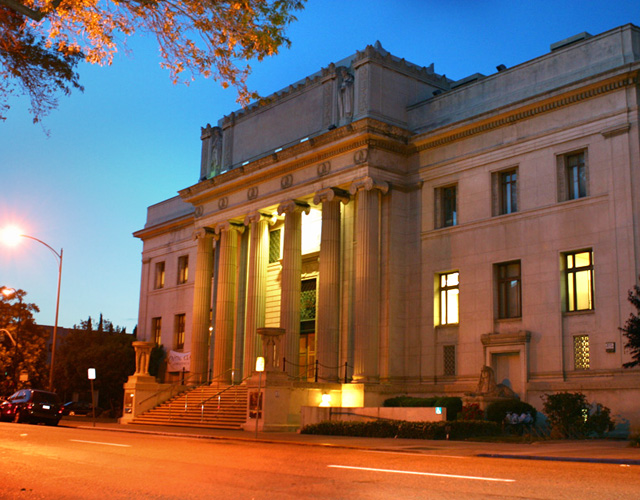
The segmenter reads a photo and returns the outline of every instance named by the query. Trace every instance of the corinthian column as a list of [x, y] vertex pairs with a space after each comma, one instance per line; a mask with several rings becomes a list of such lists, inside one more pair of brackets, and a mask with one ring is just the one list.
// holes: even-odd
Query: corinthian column
[[220, 252], [218, 268], [218, 283], [216, 307], [214, 359], [213, 370], [214, 378], [220, 381], [231, 382], [231, 370], [233, 362], [233, 347], [236, 301], [237, 274], [238, 268], [237, 256], [238, 242], [238, 235], [245, 227], [227, 222], [215, 227], [216, 232], [219, 236], [219, 246]]
[[339, 345], [340, 297], [340, 235], [341, 231], [340, 210], [340, 203], [348, 203], [349, 199], [348, 194], [338, 189], [330, 188], [317, 193], [314, 198], [314, 204], [322, 204], [322, 219], [321, 240], [319, 260], [319, 273], [317, 317], [317, 331], [316, 335], [317, 343], [316, 358], [318, 362], [318, 379], [324, 381], [338, 381]]
[[210, 313], [212, 294], [211, 288], [213, 268], [213, 232], [207, 228], [201, 228], [194, 233], [194, 237], [197, 241], [197, 250], [192, 317], [191, 342], [191, 364], [190, 368], [192, 381], [201, 383], [207, 376], [209, 328], [210, 324]]
[[281, 204], [278, 208], [278, 215], [285, 214], [281, 288], [281, 298], [280, 327], [285, 329], [284, 356], [288, 362], [286, 369], [288, 374], [295, 378], [298, 374], [298, 368], [290, 363], [298, 363], [299, 353], [300, 321], [301, 277], [302, 260], [301, 255], [301, 212], [309, 213], [310, 207], [306, 204], [291, 200]]
[[356, 227], [356, 256], [355, 301], [354, 356], [354, 382], [377, 382], [379, 378], [379, 353], [380, 335], [379, 320], [380, 286], [380, 220], [381, 194], [388, 192], [388, 184], [384, 182], [377, 182], [368, 176], [351, 184], [350, 193], [357, 196]]
[[269, 237], [268, 226], [271, 218], [263, 214], [256, 212], [245, 217], [245, 225], [250, 227], [250, 237], [248, 267], [247, 294], [245, 328], [244, 357], [244, 378], [250, 375], [254, 367], [257, 354], [262, 352], [261, 340], [257, 333], [257, 329], [265, 327], [266, 295], [266, 283], [269, 254]]

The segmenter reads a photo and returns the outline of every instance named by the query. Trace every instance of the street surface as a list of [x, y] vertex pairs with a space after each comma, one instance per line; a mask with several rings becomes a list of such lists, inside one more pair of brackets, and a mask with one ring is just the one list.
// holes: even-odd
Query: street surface
[[638, 466], [501, 459], [455, 456], [455, 449], [445, 452], [424, 447], [405, 453], [227, 440], [196, 439], [72, 428], [0, 423], [0, 499], [350, 499], [492, 499], [609, 499], [640, 499], [640, 477]]

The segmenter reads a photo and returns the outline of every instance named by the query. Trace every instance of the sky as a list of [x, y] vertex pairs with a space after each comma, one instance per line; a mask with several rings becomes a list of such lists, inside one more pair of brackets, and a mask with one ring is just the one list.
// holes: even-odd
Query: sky
[[[120, 52], [110, 67], [80, 65], [79, 72], [86, 91], [60, 97], [59, 107], [44, 119], [43, 126], [33, 124], [26, 99], [12, 99], [6, 122], [0, 122], [0, 227], [19, 225], [23, 233], [43, 241], [63, 256], [59, 326], [70, 327], [89, 317], [101, 315], [131, 332], [137, 324], [140, 285], [142, 243], [131, 234], [144, 227], [147, 207], [177, 195], [177, 191], [197, 183], [200, 172], [200, 128], [238, 109], [235, 92], [201, 76], [189, 85], [172, 85], [168, 71], [160, 68], [158, 50], [153, 39], [136, 36], [128, 40], [128, 53]], [[548, 53], [551, 44], [585, 31], [594, 35], [628, 23], [640, 25], [640, 3], [636, 0], [594, 1], [462, 0], [309, 0], [287, 32], [293, 46], [262, 62], [253, 62], [249, 87], [265, 97], [378, 41], [392, 54], [424, 67], [434, 63], [436, 72], [457, 80], [478, 72], [487, 75], [495, 73], [497, 65], [514, 66]], [[41, 308], [35, 317], [38, 324], [53, 325], [59, 260], [45, 245], [23, 238], [17, 247], [0, 246], [0, 285], [26, 290], [28, 300]]]

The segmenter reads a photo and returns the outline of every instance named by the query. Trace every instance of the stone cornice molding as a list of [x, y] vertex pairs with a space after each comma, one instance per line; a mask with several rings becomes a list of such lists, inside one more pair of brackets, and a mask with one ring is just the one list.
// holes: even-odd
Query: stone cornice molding
[[310, 210], [310, 206], [306, 203], [295, 200], [288, 200], [280, 204], [277, 209], [279, 215], [287, 214], [291, 214], [297, 212], [303, 212], [306, 214], [308, 214]]
[[[476, 117], [470, 117], [467, 121], [471, 123], [465, 127], [460, 123], [454, 123], [445, 127], [451, 131], [426, 131], [417, 136], [414, 141], [415, 151], [419, 152], [438, 147], [501, 127], [511, 125], [517, 122], [545, 113], [557, 110], [591, 98], [603, 95], [627, 87], [637, 85], [640, 80], [638, 72], [631, 74], [627, 73], [590, 86], [569, 92], [525, 106], [519, 106], [517, 110], [511, 112], [503, 113], [499, 116], [481, 120]], [[434, 135], [439, 137], [435, 139], [427, 139]]]
[[215, 232], [218, 236], [224, 231], [230, 231], [234, 230], [241, 234], [245, 231], [245, 226], [241, 224], [235, 223], [228, 221], [220, 223], [215, 226]]
[[245, 216], [244, 223], [245, 226], [248, 226], [253, 223], [257, 223], [263, 221], [269, 222], [269, 225], [273, 225], [275, 221], [270, 215], [266, 214], [256, 211]]
[[350, 200], [349, 194], [343, 190], [338, 188], [328, 188], [323, 190], [316, 193], [313, 199], [313, 203], [316, 205], [326, 202], [335, 201], [333, 200], [339, 201], [346, 205]]
[[495, 345], [513, 345], [529, 343], [531, 338], [531, 332], [526, 330], [522, 330], [515, 333], [490, 333], [481, 335], [481, 341], [484, 346]]
[[353, 181], [349, 189], [350, 195], [355, 195], [358, 191], [362, 190], [369, 191], [375, 189], [379, 190], [382, 194], [386, 194], [389, 189], [389, 185], [386, 181], [375, 180], [371, 177], [368, 176], [363, 178]]
[[193, 236], [193, 240], [197, 240], [209, 236], [213, 236], [215, 233], [213, 229], [208, 227], [202, 227], [195, 230], [194, 229]]

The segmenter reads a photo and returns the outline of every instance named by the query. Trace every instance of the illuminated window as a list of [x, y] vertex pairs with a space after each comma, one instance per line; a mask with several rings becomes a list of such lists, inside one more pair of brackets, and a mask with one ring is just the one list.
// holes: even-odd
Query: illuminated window
[[457, 225], [457, 186], [455, 185], [435, 189], [435, 219], [436, 228], [450, 227]]
[[455, 345], [444, 345], [443, 348], [443, 354], [444, 376], [452, 376], [456, 375], [456, 352]]
[[580, 335], [574, 337], [574, 365], [576, 370], [588, 370], [590, 367], [590, 358], [589, 335]]
[[301, 223], [301, 254], [306, 255], [320, 250], [320, 245], [322, 221], [322, 213], [319, 209], [310, 209], [308, 214], [304, 213], [302, 214]]
[[590, 310], [594, 309], [594, 277], [593, 254], [594, 253], [590, 250], [580, 252], [568, 253], [564, 255], [565, 262], [566, 310], [570, 312], [575, 311]]
[[175, 315], [174, 332], [174, 345], [176, 350], [181, 350], [184, 348], [185, 338], [185, 314], [179, 314]]
[[154, 289], [159, 289], [164, 287], [165, 277], [165, 261], [156, 263], [155, 268], [155, 272]]
[[188, 255], [178, 257], [178, 284], [183, 284], [187, 282], [188, 278]]
[[498, 309], [498, 318], [501, 319], [521, 317], [521, 269], [519, 260], [513, 262], [503, 263], [496, 266]]
[[459, 272], [452, 272], [439, 275], [439, 291], [438, 295], [439, 307], [439, 320], [437, 324], [444, 325], [459, 323]]
[[152, 330], [151, 335], [152, 333], [152, 341], [159, 345], [161, 344], [161, 332], [162, 318], [160, 317], [154, 317], [156, 318], [152, 318]]

